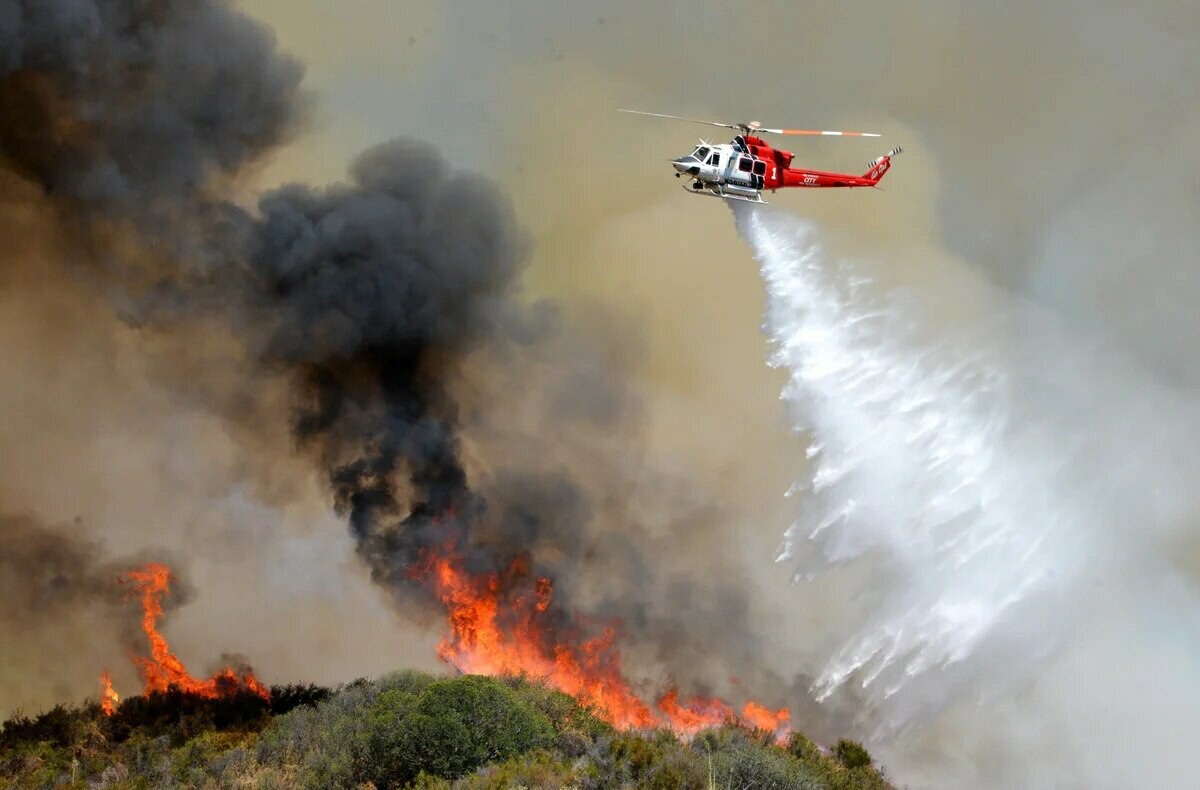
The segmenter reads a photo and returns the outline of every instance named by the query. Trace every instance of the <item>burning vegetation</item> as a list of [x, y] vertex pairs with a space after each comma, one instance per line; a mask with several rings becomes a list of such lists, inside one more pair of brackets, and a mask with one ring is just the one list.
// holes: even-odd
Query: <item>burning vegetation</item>
[[118, 694], [113, 688], [109, 672], [106, 671], [102, 673], [101, 680], [102, 689], [101, 696], [101, 708], [104, 715], [111, 716], [115, 713], [117, 705], [121, 699]]
[[[695, 696], [681, 700], [675, 687], [660, 695], [654, 708], [636, 696], [622, 672], [616, 629], [611, 625], [591, 639], [562, 640], [563, 628], [553, 630], [545, 623], [554, 588], [546, 577], [530, 578], [525, 561], [514, 562], [506, 575], [469, 576], [453, 557], [440, 557], [413, 568], [412, 576], [431, 584], [447, 610], [450, 633], [438, 644], [438, 657], [464, 674], [532, 677], [572, 697], [604, 721], [620, 729], [648, 729], [665, 726], [684, 736], [739, 719], [734, 708], [720, 699]], [[163, 563], [151, 563], [123, 574], [119, 582], [130, 585], [142, 608], [141, 626], [150, 647], [150, 656], [130, 655], [144, 682], [143, 695], [173, 691], [209, 699], [249, 692], [270, 702], [270, 691], [249, 668], [223, 667], [207, 679], [195, 678], [172, 650], [158, 627], [172, 577], [171, 569]], [[786, 707], [775, 711], [751, 700], [741, 710], [741, 721], [786, 740], [790, 715]], [[113, 715], [120, 700], [107, 671], [102, 674], [101, 708], [106, 715]], [[560, 641], [549, 641], [547, 636], [558, 633]]]
[[[531, 676], [573, 697], [611, 724], [624, 729], [666, 726], [684, 735], [736, 719], [735, 708], [716, 698], [692, 697], [681, 700], [677, 688], [660, 695], [654, 708], [637, 697], [622, 673], [617, 624], [604, 627], [599, 635], [585, 639], [580, 630], [550, 625], [553, 582], [546, 577], [531, 577], [525, 559], [515, 560], [506, 573], [472, 577], [463, 570], [461, 560], [450, 555], [434, 558], [413, 568], [412, 576], [431, 585], [447, 611], [450, 631], [437, 648], [439, 657], [463, 672], [473, 674]], [[791, 713], [785, 708], [773, 711], [754, 701], [748, 701], [741, 712], [745, 721], [785, 738]]]
[[[144, 682], [143, 694], [164, 693], [171, 689], [190, 695], [211, 699], [247, 691], [269, 702], [270, 692], [247, 667], [239, 670], [231, 666], [225, 666], [208, 679], [198, 679], [190, 674], [183, 663], [171, 650], [166, 639], [158, 629], [158, 622], [163, 613], [163, 600], [168, 592], [172, 576], [171, 568], [161, 563], [149, 563], [144, 566], [127, 572], [119, 582], [132, 585], [133, 591], [138, 597], [143, 611], [141, 625], [150, 647], [150, 656], [131, 656]], [[109, 672], [102, 673], [102, 710], [107, 715], [113, 715], [120, 698], [112, 686]]]

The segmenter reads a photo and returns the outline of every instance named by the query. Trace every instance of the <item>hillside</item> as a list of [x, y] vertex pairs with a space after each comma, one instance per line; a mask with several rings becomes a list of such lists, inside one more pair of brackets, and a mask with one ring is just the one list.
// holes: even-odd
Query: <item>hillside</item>
[[16, 713], [0, 729], [0, 788], [242, 788], [336, 787], [493, 789], [510, 788], [810, 788], [814, 790], [883, 790], [891, 787], [860, 745], [842, 740], [828, 753], [798, 732], [777, 744], [775, 735], [732, 720], [684, 739], [668, 730], [625, 732], [616, 730], [567, 695], [521, 678], [445, 677], [404, 670], [375, 680], [360, 679], [335, 689], [312, 686], [275, 686], [268, 696], [237, 686], [214, 698], [176, 688], [121, 700], [108, 716], [99, 701], [58, 707], [32, 718]]

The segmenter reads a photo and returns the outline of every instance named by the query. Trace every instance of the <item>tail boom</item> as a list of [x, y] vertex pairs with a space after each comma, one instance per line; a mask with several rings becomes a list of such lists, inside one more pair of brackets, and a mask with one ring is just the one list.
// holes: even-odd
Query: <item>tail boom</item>
[[875, 187], [890, 167], [892, 157], [900, 153], [901, 148], [896, 148], [870, 162], [868, 171], [859, 177], [851, 174], [826, 172], [802, 169], [783, 169], [777, 186], [767, 185], [770, 189], [791, 187], [814, 188], [836, 188]]

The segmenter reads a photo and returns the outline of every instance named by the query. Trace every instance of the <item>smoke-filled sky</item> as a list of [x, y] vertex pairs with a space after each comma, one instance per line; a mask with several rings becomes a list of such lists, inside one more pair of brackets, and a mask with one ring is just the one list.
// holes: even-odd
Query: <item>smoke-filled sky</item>
[[[951, 2], [828, 4], [461, 2], [247, 0], [236, 6], [267, 26], [229, 40], [213, 84], [214, 124], [233, 119], [241, 148], [195, 142], [145, 148], [171, 116], [119, 117], [100, 147], [139, 152], [138, 195], [101, 166], [77, 180], [50, 178], [74, 163], [49, 157], [9, 119], [38, 85], [7, 91], [0, 137], [13, 167], [0, 175], [7, 248], [0, 263], [0, 407], [0, 510], [6, 535], [60, 530], [81, 539], [69, 567], [97, 568], [155, 550], [180, 562], [192, 594], [165, 626], [180, 653], [200, 663], [237, 650], [268, 680], [337, 681], [402, 665], [431, 666], [439, 624], [379, 593], [329, 495], [329, 443], [296, 445], [286, 371], [316, 365], [261, 324], [283, 286], [251, 277], [235, 322], [210, 307], [235, 290], [195, 286], [188, 269], [147, 307], [97, 257], [197, 259], [197, 230], [215, 220], [175, 201], [216, 172], [206, 192], [244, 207], [222, 255], [258, 237], [281, 243], [298, 238], [294, 213], [354, 223], [379, 207], [369, 196], [403, 189], [361, 152], [398, 136], [429, 142], [453, 171], [476, 171], [500, 184], [476, 189], [471, 176], [438, 176], [437, 154], [408, 156], [402, 178], [452, 181], [485, 231], [515, 257], [497, 259], [503, 303], [469, 301], [469, 333], [451, 338], [461, 458], [499, 502], [525, 501], [579, 518], [596, 560], [549, 535], [549, 562], [600, 570], [637, 556], [646, 567], [614, 575], [631, 589], [605, 590], [601, 573], [566, 583], [581, 602], [637, 620], [634, 663], [687, 676], [688, 652], [732, 632], [721, 660], [803, 711], [806, 686], [845, 639], [835, 585], [789, 585], [790, 569], [771, 563], [795, 507], [781, 495], [805, 475], [804, 448], [777, 397], [786, 377], [768, 367], [759, 270], [723, 206], [683, 195], [666, 164], [708, 129], [614, 113], [617, 106], [770, 125], [878, 130], [883, 141], [796, 141], [797, 162], [853, 172], [892, 144], [905, 147], [882, 190], [774, 195], [775, 207], [815, 222], [831, 255], [867, 258], [928, 305], [928, 325], [949, 332], [975, 325], [962, 308], [1030, 303], [1060, 328], [1077, 399], [1047, 410], [1031, 399], [1020, 411], [1060, 421], [1063, 443], [1098, 435], [1095, 468], [1122, 470], [1116, 517], [1083, 527], [1098, 532], [1145, 530], [1157, 549], [1142, 567], [1174, 577], [1186, 602], [1200, 573], [1190, 497], [1150, 468], [1187, 480], [1187, 460], [1160, 459], [1144, 437], [1168, 437], [1200, 381], [1196, 216], [1200, 172], [1188, 145], [1200, 128], [1200, 9], [1188, 2]], [[877, 744], [897, 778], [917, 786], [1118, 786], [1122, 781], [1174, 787], [1187, 756], [1171, 738], [1153, 762], [1118, 748], [1135, 731], [1169, 732], [1195, 721], [1180, 712], [1200, 696], [1186, 620], [1161, 615], [1142, 630], [1107, 623], [1108, 600], [1135, 624], [1145, 610], [1121, 593], [1146, 581], [1123, 563], [1065, 626], [1094, 629], [1036, 665], [1005, 705], [977, 706], [973, 686], [915, 729]], [[2, 618], [7, 666], [0, 708], [31, 707], [94, 692], [93, 668], [110, 661], [118, 687], [137, 683], [124, 661], [120, 619], [103, 610], [35, 628], [21, 608]], [[140, 4], [0, 2], [0, 70], [56, 66], [10, 59], [19, 40], [79, 57], [81, 44], [33, 37], [39, 23], [86, 32], [88, 7]], [[509, 483], [510, 469], [569, 479], [594, 517]], [[104, 203], [100, 239], [62, 232], [63, 192]], [[129, 217], [171, 232], [112, 252]], [[71, 157], [99, 161], [94, 136], [57, 126]], [[225, 20], [183, 18], [167, 45], [186, 49], [188, 34]], [[2, 566], [4, 588], [38, 577], [37, 562]], [[281, 192], [257, 209], [259, 195], [287, 181], [318, 185]], [[362, 381], [353, 367], [324, 372], [352, 389]], [[288, 57], [262, 58], [267, 27]], [[695, 682], [720, 685], [725, 667], [704, 667]], [[321, 192], [364, 160], [353, 186]], [[1143, 689], [1130, 672], [1178, 680]], [[1117, 369], [1094, 373], [1070, 348]], [[829, 715], [840, 723], [856, 711], [850, 698]], [[504, 352], [475, 353], [500, 335]]]
[[[793, 669], [774, 674], [763, 620], [772, 613], [754, 599], [735, 552], [711, 549], [743, 539], [727, 527], [737, 516], [686, 462], [656, 450], [644, 394], [627, 370], [641, 360], [643, 328], [609, 305], [568, 304], [521, 292], [536, 228], [521, 227], [502, 184], [469, 172], [447, 141], [406, 139], [372, 146], [340, 165], [345, 183], [329, 186], [283, 185], [262, 170], [323, 112], [301, 84], [301, 62], [277, 48], [271, 29], [215, 1], [194, 7], [115, 2], [19, 8], [5, 36], [14, 43], [2, 77], [5, 229], [22, 244], [6, 251], [3, 273], [12, 319], [13, 401], [27, 415], [11, 424], [14, 469], [4, 493], [5, 509], [37, 521], [54, 540], [83, 539], [105, 569], [128, 553], [168, 552], [199, 594], [177, 620], [179, 651], [204, 657], [231, 648], [252, 656], [263, 677], [327, 680], [432, 660], [431, 644], [446, 624], [433, 603], [433, 584], [415, 582], [415, 569], [450, 543], [456, 561], [473, 574], [527, 567], [555, 583], [544, 629], [548, 649], [561, 640], [584, 641], [575, 622], [618, 622], [635, 689], [653, 695], [673, 682], [689, 693], [718, 692], [735, 700], [768, 688], [767, 702], [782, 706], [802, 685]], [[8, 704], [34, 706], [65, 687], [57, 676], [15, 683]], [[54, 562], [11, 568], [13, 587], [53, 588], [63, 582]], [[113, 660], [111, 628], [78, 634], [99, 667]], [[51, 650], [32, 628], [21, 635], [22, 653]], [[514, 599], [535, 579], [519, 574], [504, 583]]]

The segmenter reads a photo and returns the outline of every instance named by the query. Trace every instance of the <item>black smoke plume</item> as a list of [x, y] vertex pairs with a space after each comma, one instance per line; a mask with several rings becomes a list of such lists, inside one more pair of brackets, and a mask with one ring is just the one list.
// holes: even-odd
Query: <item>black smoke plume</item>
[[512, 339], [534, 328], [512, 296], [523, 255], [523, 239], [503, 198], [479, 178], [453, 174], [435, 150], [421, 143], [395, 142], [367, 151], [352, 167], [352, 184], [319, 191], [291, 186], [264, 198], [259, 217], [248, 224], [247, 280], [241, 293], [263, 334], [259, 353], [268, 366], [289, 371], [300, 396], [293, 427], [300, 444], [315, 448], [328, 475], [337, 509], [347, 516], [362, 555], [377, 580], [395, 590], [426, 547], [449, 542], [466, 549], [466, 530], [483, 519], [484, 500], [471, 491], [461, 457], [459, 408], [447, 387], [457, 363], [477, 346]]
[[[319, 190], [290, 185], [264, 197], [254, 213], [221, 199], [227, 187], [265, 152], [286, 141], [304, 115], [300, 65], [277, 51], [269, 31], [221, 2], [111, 2], [0, 3], [0, 40], [6, 43], [0, 74], [0, 157], [9, 173], [41, 187], [66, 233], [74, 234], [130, 319], [149, 326], [214, 315], [234, 330], [261, 369], [291, 379], [296, 389], [294, 432], [300, 444], [319, 455], [338, 509], [345, 513], [376, 578], [391, 581], [430, 539], [428, 514], [462, 526], [483, 506], [468, 489], [456, 435], [457, 409], [444, 381], [455, 360], [478, 343], [502, 337], [524, 321], [509, 294], [525, 248], [504, 198], [484, 180], [452, 173], [436, 150], [418, 143], [396, 142], [365, 153], [352, 168], [352, 183]], [[396, 484], [400, 477], [410, 489], [402, 502]], [[404, 527], [388, 523], [411, 510]]]

